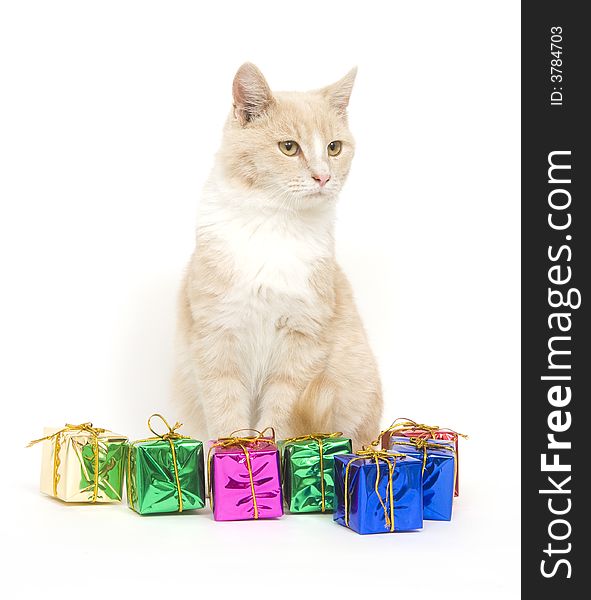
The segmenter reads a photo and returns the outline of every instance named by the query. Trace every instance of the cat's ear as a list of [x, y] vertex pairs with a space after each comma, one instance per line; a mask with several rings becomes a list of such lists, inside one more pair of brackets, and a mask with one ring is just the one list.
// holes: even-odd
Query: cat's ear
[[332, 107], [341, 115], [345, 115], [346, 113], [357, 72], [357, 67], [354, 67], [340, 80], [320, 90], [329, 100]]
[[271, 91], [261, 71], [253, 63], [244, 63], [238, 70], [234, 78], [233, 85], [233, 90], [234, 114], [239, 121], [243, 125], [255, 119], [263, 114], [274, 101]]

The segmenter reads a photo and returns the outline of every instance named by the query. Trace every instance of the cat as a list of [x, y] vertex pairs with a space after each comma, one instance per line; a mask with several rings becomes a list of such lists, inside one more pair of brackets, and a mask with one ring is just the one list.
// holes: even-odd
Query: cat
[[334, 84], [312, 92], [272, 92], [260, 70], [249, 62], [239, 68], [233, 82], [233, 106], [225, 125], [222, 142], [200, 203], [196, 244], [179, 294], [177, 357], [173, 389], [177, 405], [189, 431], [205, 440], [225, 436], [238, 429], [274, 427], [277, 439], [310, 433], [340, 431], [351, 438], [356, 449], [377, 435], [382, 409], [381, 385], [377, 366], [356, 308], [350, 284], [335, 259], [333, 235], [337, 197], [349, 173], [355, 144], [348, 127], [347, 109], [356, 73], [356, 68]]

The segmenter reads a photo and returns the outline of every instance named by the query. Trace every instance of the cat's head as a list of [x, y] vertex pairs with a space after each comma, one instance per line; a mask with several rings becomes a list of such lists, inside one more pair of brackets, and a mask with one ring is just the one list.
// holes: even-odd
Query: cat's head
[[246, 63], [239, 68], [233, 81], [233, 108], [226, 125], [218, 160], [225, 176], [253, 191], [260, 191], [265, 201], [272, 205], [301, 209], [325, 204], [335, 199], [347, 176], [354, 153], [354, 141], [347, 124], [347, 108], [356, 73], [355, 68], [339, 81], [324, 88], [309, 92], [272, 92], [262, 74], [254, 64]]

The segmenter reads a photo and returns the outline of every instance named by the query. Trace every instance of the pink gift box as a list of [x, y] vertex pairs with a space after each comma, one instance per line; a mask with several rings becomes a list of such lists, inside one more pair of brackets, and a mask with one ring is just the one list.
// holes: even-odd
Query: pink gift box
[[221, 446], [211, 445], [209, 461], [210, 493], [214, 519], [218, 521], [263, 519], [277, 518], [283, 515], [283, 503], [280, 479], [279, 454], [277, 446], [271, 441], [260, 440], [242, 445]]
[[381, 438], [381, 444], [383, 449], [390, 449], [390, 438], [394, 436], [415, 437], [425, 439], [432, 439], [453, 441], [455, 446], [456, 470], [456, 475], [454, 496], [459, 496], [459, 462], [458, 441], [460, 434], [452, 430], [445, 428], [440, 428], [435, 430], [423, 429], [420, 426], [416, 427], [402, 423], [399, 425], [393, 425], [391, 429], [384, 432]]

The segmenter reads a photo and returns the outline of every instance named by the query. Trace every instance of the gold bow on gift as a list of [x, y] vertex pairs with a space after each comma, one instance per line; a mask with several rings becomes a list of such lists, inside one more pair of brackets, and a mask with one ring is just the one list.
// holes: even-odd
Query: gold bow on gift
[[444, 449], [449, 450], [454, 456], [454, 489], [457, 481], [457, 460], [455, 448], [448, 445], [444, 442], [451, 442], [451, 440], [441, 440], [431, 441], [427, 439], [416, 437], [412, 437], [408, 438], [405, 438], [405, 441], [399, 440], [394, 441], [396, 445], [403, 445], [412, 446], [419, 450], [423, 450], [422, 474], [424, 474], [429, 449], [435, 449], [439, 450]]
[[337, 438], [342, 436], [343, 432], [334, 432], [332, 433], [314, 433], [286, 439], [284, 443], [298, 442], [303, 441], [314, 440], [318, 442], [319, 450], [319, 465], [321, 488], [321, 512], [325, 512], [325, 492], [324, 471], [323, 448], [323, 439], [332, 438]]
[[[450, 442], [451, 441], [444, 440], [430, 441], [426, 439], [417, 437], [411, 437], [404, 440], [397, 440], [393, 443], [397, 445], [403, 445], [412, 446], [418, 450], [423, 450], [423, 461], [422, 472], [424, 473], [429, 449], [439, 449], [437, 450], [445, 449], [455, 454], [455, 448], [445, 444], [445, 442]], [[443, 444], [437, 442], [444, 442]]]
[[[168, 441], [170, 445], [174, 472], [175, 482], [177, 488], [179, 505], [178, 512], [183, 512], [183, 506], [181, 486], [179, 476], [176, 452], [173, 441], [174, 439], [190, 438], [175, 431], [182, 427], [182, 423], [177, 422], [171, 427], [164, 417], [160, 413], [155, 413], [148, 418], [148, 428], [156, 436], [134, 441], [133, 444], [137, 443], [162, 440], [163, 441]], [[161, 434], [153, 429], [151, 422], [154, 417], [158, 417], [164, 424], [168, 428], [168, 432]], [[131, 493], [131, 486], [128, 486], [128, 502], [133, 509], [133, 501]], [[131, 452], [128, 450], [128, 475], [131, 471]]]
[[[254, 516], [255, 521], [259, 517], [258, 508], [255, 491], [254, 480], [249, 451], [247, 448], [261, 442], [275, 443], [275, 433], [273, 427], [268, 427], [261, 431], [250, 429], [244, 429], [236, 430], [227, 437], [220, 438], [209, 447], [208, 456], [208, 493], [210, 500], [211, 509], [213, 510], [213, 498], [211, 482], [211, 468], [212, 452], [215, 447], [226, 447], [237, 446], [241, 448], [245, 456], [253, 502]], [[255, 436], [250, 436], [244, 437], [235, 435], [246, 430], [258, 434]], [[271, 431], [271, 438], [265, 437], [267, 431]]]
[[[398, 418], [386, 429], [380, 432], [376, 440], [372, 441], [370, 445], [373, 447], [382, 444], [383, 436], [388, 433], [392, 434], [401, 433], [407, 431], [421, 430], [426, 432], [429, 437], [425, 439], [437, 440], [437, 433], [451, 434], [456, 444], [459, 437], [468, 439], [468, 435], [460, 433], [448, 428], [442, 428], [438, 426], [432, 426], [414, 421], [414, 420], [406, 418]], [[418, 449], [423, 448], [423, 467], [422, 472], [424, 473], [426, 463], [428, 447], [422, 444], [412, 443], [412, 445]], [[456, 452], [455, 448], [451, 449], [454, 453], [454, 488], [457, 483], [457, 473], [458, 469]], [[421, 433], [407, 439], [414, 440], [425, 440]], [[443, 442], [448, 440], [439, 440]], [[441, 446], [436, 447], [441, 449]]]
[[383, 437], [386, 433], [391, 433], [393, 434], [406, 431], [423, 430], [429, 435], [431, 439], [437, 439], [435, 434], [439, 432], [442, 433], [451, 434], [456, 441], [460, 437], [467, 439], [467, 435], [459, 433], [449, 428], [441, 428], [438, 426], [432, 426], [414, 421], [414, 420], [406, 418], [398, 418], [386, 429], [381, 432], [376, 440], [371, 443], [372, 446], [377, 446], [381, 441]]
[[59, 454], [61, 447], [62, 437], [65, 432], [88, 432], [91, 436], [91, 442], [93, 450], [94, 462], [94, 471], [93, 492], [92, 503], [96, 502], [98, 494], [99, 474], [99, 450], [98, 439], [99, 435], [109, 430], [93, 427], [92, 422], [87, 422], [78, 425], [66, 424], [65, 427], [52, 434], [31, 441], [26, 447], [30, 447], [40, 442], [48, 440], [55, 440], [53, 455], [53, 495], [57, 498], [57, 488], [60, 477], [59, 470], [60, 463]]
[[[396, 465], [397, 458], [406, 456], [403, 454], [394, 453], [383, 450], [378, 450], [370, 446], [362, 449], [355, 452], [356, 458], [351, 459], [346, 465], [344, 481], [344, 502], [345, 524], [349, 526], [349, 491], [348, 484], [350, 467], [353, 462], [365, 459], [373, 459], [376, 466], [375, 492], [383, 509], [386, 528], [388, 528], [390, 532], [394, 532], [394, 505], [393, 476]], [[387, 498], [385, 502], [379, 491], [380, 467], [380, 460], [384, 460], [387, 464], [388, 468], [388, 483], [386, 489]], [[389, 512], [387, 507], [389, 501]]]

